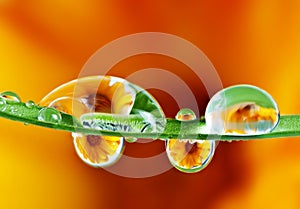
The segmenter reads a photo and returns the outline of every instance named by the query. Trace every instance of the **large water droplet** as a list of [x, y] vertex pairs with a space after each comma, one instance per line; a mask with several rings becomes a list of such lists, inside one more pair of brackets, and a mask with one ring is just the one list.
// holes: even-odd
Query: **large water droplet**
[[[166, 149], [169, 160], [174, 167], [183, 172], [189, 173], [193, 173], [198, 172], [205, 168], [209, 163], [213, 157], [214, 152], [215, 148], [215, 141], [209, 140], [182, 139], [166, 139]], [[180, 121], [185, 121], [196, 120], [196, 115], [191, 109], [185, 108], [179, 111], [176, 116], [176, 119]]]
[[0, 97], [0, 111], [4, 111], [6, 108], [6, 100], [2, 97]]
[[11, 91], [7, 91], [0, 93], [0, 96], [13, 101], [20, 102], [21, 102], [21, 100], [19, 96], [15, 93]]
[[43, 108], [39, 111], [38, 116], [38, 120], [48, 122], [54, 123], [58, 123], [62, 120], [62, 116], [61, 115], [57, 110], [53, 108], [49, 108], [45, 107], [46, 108]]
[[205, 118], [208, 132], [214, 134], [239, 135], [256, 135], [268, 133], [274, 129], [279, 121], [279, 110], [277, 105], [273, 98], [265, 91], [257, 87], [249, 85], [236, 85], [222, 90], [213, 96], [208, 104], [205, 114]]

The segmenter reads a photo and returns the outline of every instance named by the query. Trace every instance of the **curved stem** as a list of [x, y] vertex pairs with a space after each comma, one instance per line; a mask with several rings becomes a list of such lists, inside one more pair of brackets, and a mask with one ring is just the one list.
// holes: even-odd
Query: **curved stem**
[[[73, 132], [96, 135], [118, 136], [144, 138], [157, 138], [165, 139], [169, 138], [184, 139], [219, 140], [245, 140], [262, 139], [284, 137], [300, 136], [300, 115], [285, 115], [280, 117], [280, 123], [271, 133], [254, 136], [244, 136], [212, 135], [204, 134], [205, 122], [202, 120], [198, 120], [183, 122], [168, 118], [163, 133], [152, 133], [130, 132], [108, 131], [97, 130], [83, 127], [77, 119], [71, 115], [61, 112], [62, 119], [57, 122], [46, 121], [38, 119], [39, 113], [43, 107], [35, 105], [27, 107], [25, 103], [13, 101], [6, 99], [4, 103], [0, 105], [0, 117], [21, 122], [28, 124], [32, 124], [44, 127]], [[131, 123], [132, 118], [128, 117], [129, 118], [122, 118], [123, 123], [125, 119], [127, 125]], [[101, 119], [105, 121], [105, 117]], [[110, 122], [112, 117], [111, 116], [109, 120]], [[118, 119], [116, 118], [116, 124]]]

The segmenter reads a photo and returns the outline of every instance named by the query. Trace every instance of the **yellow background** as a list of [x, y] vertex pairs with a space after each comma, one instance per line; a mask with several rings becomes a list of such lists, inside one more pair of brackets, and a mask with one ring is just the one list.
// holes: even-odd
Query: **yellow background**
[[[244, 0], [176, 1], [167, 0], [161, 1], [123, 1], [70, 0], [34, 1], [0, 0], [0, 91], [9, 90], [17, 92], [24, 101], [31, 99], [37, 102], [52, 89], [61, 84], [77, 77], [84, 63], [94, 52], [105, 44], [119, 37], [133, 33], [153, 31], [170, 33], [188, 40], [205, 52], [215, 66], [225, 87], [233, 84], [246, 83], [258, 86], [268, 91], [277, 101], [282, 114], [299, 113], [300, 26], [300, 0]], [[296, 138], [226, 143], [219, 144], [211, 164], [202, 172], [195, 174], [184, 174], [174, 169], [158, 176], [142, 179], [123, 178], [85, 165], [76, 155], [69, 133], [25, 125], [0, 118], [1, 131], [0, 148], [0, 209], [21, 208], [106, 208], [191, 208], [224, 209], [282, 208], [287, 209], [300, 208], [300, 139]], [[175, 61], [157, 56], [144, 56], [126, 60], [113, 68], [111, 74], [123, 77], [133, 71], [148, 67], [161, 67], [184, 77], [195, 92], [200, 84], [183, 74], [185, 66]], [[129, 144], [127, 154], [133, 156], [150, 156], [163, 150], [163, 143], [157, 142], [152, 144], [139, 145]], [[174, 117], [178, 106], [164, 103], [166, 98], [162, 92], [153, 91], [169, 117]], [[208, 100], [207, 94], [197, 99], [203, 111]]]

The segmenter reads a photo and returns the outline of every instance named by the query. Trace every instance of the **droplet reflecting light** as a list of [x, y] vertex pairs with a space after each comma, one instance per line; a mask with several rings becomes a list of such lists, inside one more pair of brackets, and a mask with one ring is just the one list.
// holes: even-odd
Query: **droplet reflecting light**
[[249, 85], [237, 85], [222, 90], [213, 96], [208, 104], [205, 114], [205, 118], [208, 132], [213, 134], [240, 135], [258, 135], [268, 133], [275, 128], [279, 121], [279, 110], [277, 105], [273, 98], [265, 91], [257, 87]]

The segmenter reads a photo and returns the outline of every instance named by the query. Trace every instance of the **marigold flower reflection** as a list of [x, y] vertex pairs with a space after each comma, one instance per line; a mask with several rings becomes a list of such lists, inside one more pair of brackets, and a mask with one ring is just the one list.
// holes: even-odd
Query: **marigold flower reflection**
[[206, 122], [209, 133], [217, 134], [236, 135], [258, 135], [271, 132], [277, 125], [279, 121], [279, 109], [274, 99], [265, 91], [255, 86], [249, 85], [236, 85], [224, 89], [216, 93], [211, 99], [206, 108], [205, 117]]
[[[204, 169], [208, 165], [212, 158], [214, 153], [215, 147], [215, 141], [209, 140], [196, 140], [190, 139], [186, 140], [172, 139], [167, 139], [166, 142], [166, 148], [168, 157], [172, 165], [180, 171], [188, 173], [192, 173], [200, 171]], [[183, 122], [197, 119], [193, 111], [187, 108], [184, 108], [179, 111], [176, 116], [176, 119]]]
[[[130, 112], [134, 103], [136, 91], [128, 85], [128, 82], [123, 79], [109, 76], [92, 76], [71, 81], [62, 85], [55, 89], [42, 99], [40, 105], [45, 106], [49, 106], [73, 115], [78, 118], [84, 113], [93, 112], [99, 112], [121, 114], [128, 115]], [[77, 153], [84, 162], [94, 167], [102, 167], [110, 165], [116, 162], [120, 157], [124, 148], [124, 137], [95, 136], [93, 135], [84, 135], [73, 133], [74, 145]]]

